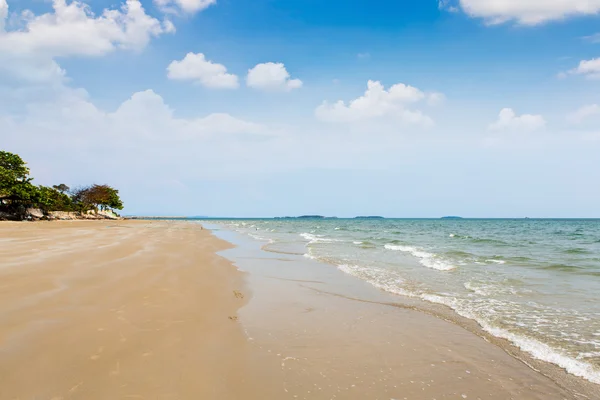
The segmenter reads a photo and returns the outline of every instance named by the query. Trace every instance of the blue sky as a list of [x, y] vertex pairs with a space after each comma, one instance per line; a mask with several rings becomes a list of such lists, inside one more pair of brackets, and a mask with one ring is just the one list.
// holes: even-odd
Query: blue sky
[[394, 1], [312, 1], [168, 0], [142, 1], [0, 0], [0, 142], [3, 149], [21, 154], [29, 162], [37, 183], [77, 185], [94, 182], [117, 185], [127, 206], [125, 213], [233, 216], [269, 216], [313, 213], [343, 216], [374, 214], [402, 217], [431, 217], [454, 214], [477, 217], [599, 217], [600, 173], [600, 0], [534, 0], [524, 3], [518, 0]]

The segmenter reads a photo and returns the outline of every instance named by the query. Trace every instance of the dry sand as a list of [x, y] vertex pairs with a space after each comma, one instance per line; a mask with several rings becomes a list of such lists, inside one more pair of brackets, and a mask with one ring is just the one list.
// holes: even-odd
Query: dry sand
[[[117, 399], [261, 399], [578, 399], [573, 391], [535, 371], [492, 344], [452, 323], [412, 310], [327, 294], [336, 288], [319, 281], [306, 282], [298, 277], [308, 272], [294, 268], [288, 260], [245, 257], [259, 269], [247, 276], [215, 253], [230, 246], [196, 224], [187, 222], [149, 222], [143, 221], [87, 222], [78, 221], [43, 223], [0, 223], [0, 400]], [[243, 282], [247, 281], [254, 292], [249, 304], [250, 292]]]
[[274, 398], [272, 386], [264, 385], [266, 369], [257, 371], [250, 347], [236, 318], [236, 311], [246, 300], [241, 298], [243, 276], [228, 262], [214, 254], [227, 244], [215, 238], [195, 224], [181, 223], [127, 221], [121, 222], [75, 222], [1, 223], [0, 231], [0, 399], [53, 399], [211, 399]]

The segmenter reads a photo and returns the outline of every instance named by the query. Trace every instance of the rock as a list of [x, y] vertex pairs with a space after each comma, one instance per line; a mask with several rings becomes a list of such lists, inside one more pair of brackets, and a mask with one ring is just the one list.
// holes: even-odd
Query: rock
[[42, 210], [33, 208], [29, 208], [26, 212], [26, 216], [35, 219], [40, 219], [44, 217], [44, 214]]
[[17, 219], [15, 215], [7, 212], [1, 211], [0, 212], [0, 220], [13, 220]]
[[49, 211], [49, 215], [52, 219], [59, 220], [75, 220], [79, 219], [79, 214], [74, 212], [54, 211], [50, 212]]
[[108, 211], [99, 211], [97, 215], [98, 217], [111, 220], [118, 220], [121, 218], [117, 216], [112, 212], [107, 210]]

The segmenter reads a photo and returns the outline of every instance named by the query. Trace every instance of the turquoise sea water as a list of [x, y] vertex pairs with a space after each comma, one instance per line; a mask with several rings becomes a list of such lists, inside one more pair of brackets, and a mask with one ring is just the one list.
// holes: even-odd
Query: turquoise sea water
[[250, 236], [256, 240], [264, 242], [263, 250], [280, 253], [301, 254], [363, 280], [382, 290], [448, 306], [460, 315], [477, 321], [483, 329], [495, 336], [507, 339], [536, 358], [559, 365], [570, 373], [600, 384], [600, 220], [491, 220], [327, 219], [313, 220], [284, 219], [280, 220], [225, 220], [216, 222], [221, 226]]

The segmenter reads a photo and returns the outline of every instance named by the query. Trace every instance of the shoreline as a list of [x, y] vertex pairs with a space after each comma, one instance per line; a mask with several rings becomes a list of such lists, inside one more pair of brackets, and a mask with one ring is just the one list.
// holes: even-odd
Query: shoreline
[[[323, 292], [330, 295], [343, 297], [349, 300], [371, 302], [385, 306], [404, 308], [427, 314], [460, 327], [474, 334], [501, 349], [533, 370], [551, 379], [559, 384], [576, 393], [581, 387], [585, 388], [584, 393], [595, 394], [596, 391], [600, 391], [600, 382], [593, 381], [572, 371], [561, 364], [562, 359], [556, 362], [549, 361], [538, 357], [522, 347], [540, 347], [546, 350], [546, 345], [540, 342], [521, 344], [516, 340], [509, 339], [511, 333], [503, 331], [495, 335], [490, 328], [483, 327], [476, 319], [463, 315], [445, 303], [426, 299], [406, 293], [397, 293], [375, 286], [370, 282], [366, 281], [376, 290], [385, 292], [390, 295], [389, 301], [371, 301], [347, 296], [337, 293]], [[261, 250], [272, 253], [287, 255], [300, 255], [299, 253], [280, 251], [269, 249], [270, 242], [261, 246]], [[309, 258], [312, 262], [320, 264], [324, 267], [332, 267], [337, 269], [341, 266], [334, 263], [329, 263], [313, 258]], [[348, 273], [352, 278], [361, 279], [352, 274]], [[556, 352], [547, 357], [559, 356]]]
[[260, 250], [260, 244], [224, 230], [203, 229], [199, 223], [186, 221], [107, 220], [26, 224], [11, 221], [0, 225], [0, 247], [5, 257], [0, 269], [0, 373], [4, 378], [0, 398], [97, 399], [113, 398], [208, 399], [326, 399], [405, 398], [568, 399], [593, 398], [598, 392], [595, 384], [572, 386], [583, 380], [551, 379], [497, 344], [440, 315], [432, 315], [341, 271], [294, 254], [278, 254]]
[[[299, 270], [313, 264], [313, 272], [300, 273], [302, 279], [297, 279], [298, 283], [321, 295], [340, 298], [348, 302], [372, 304], [376, 309], [385, 308], [392, 308], [414, 312], [437, 320], [473, 335], [468, 341], [483, 340], [486, 347], [494, 347], [518, 363], [512, 366], [518, 371], [525, 369], [539, 376], [541, 380], [548, 379], [559, 390], [564, 390], [566, 398], [594, 398], [600, 391], [600, 387], [592, 382], [568, 373], [561, 367], [535, 358], [506, 339], [495, 336], [485, 330], [474, 320], [460, 315], [448, 306], [429, 302], [421, 299], [392, 294], [377, 288], [367, 282], [338, 270], [337, 266], [307, 259], [301, 255], [294, 252], [277, 252], [264, 247], [269, 245], [257, 241], [253, 244], [237, 234], [224, 229], [216, 231], [218, 236], [234, 243], [237, 247], [222, 253], [244, 270], [248, 267], [250, 279], [256, 281], [252, 274], [264, 274], [264, 268], [251, 264], [249, 256], [239, 254], [245, 252], [251, 254], [257, 259], [268, 260], [281, 264], [285, 261], [287, 267], [297, 262]], [[332, 283], [319, 280], [319, 275], [324, 274], [319, 269], [327, 270], [333, 276]], [[333, 281], [343, 279], [352, 289], [333, 283]], [[246, 250], [236, 251], [241, 243], [246, 243]], [[269, 269], [272, 278], [278, 273], [273, 269]], [[527, 396], [533, 396], [537, 393], [533, 392]], [[323, 285], [314, 285], [315, 281]], [[351, 286], [360, 286], [359, 290]], [[551, 398], [544, 395], [542, 398]]]

